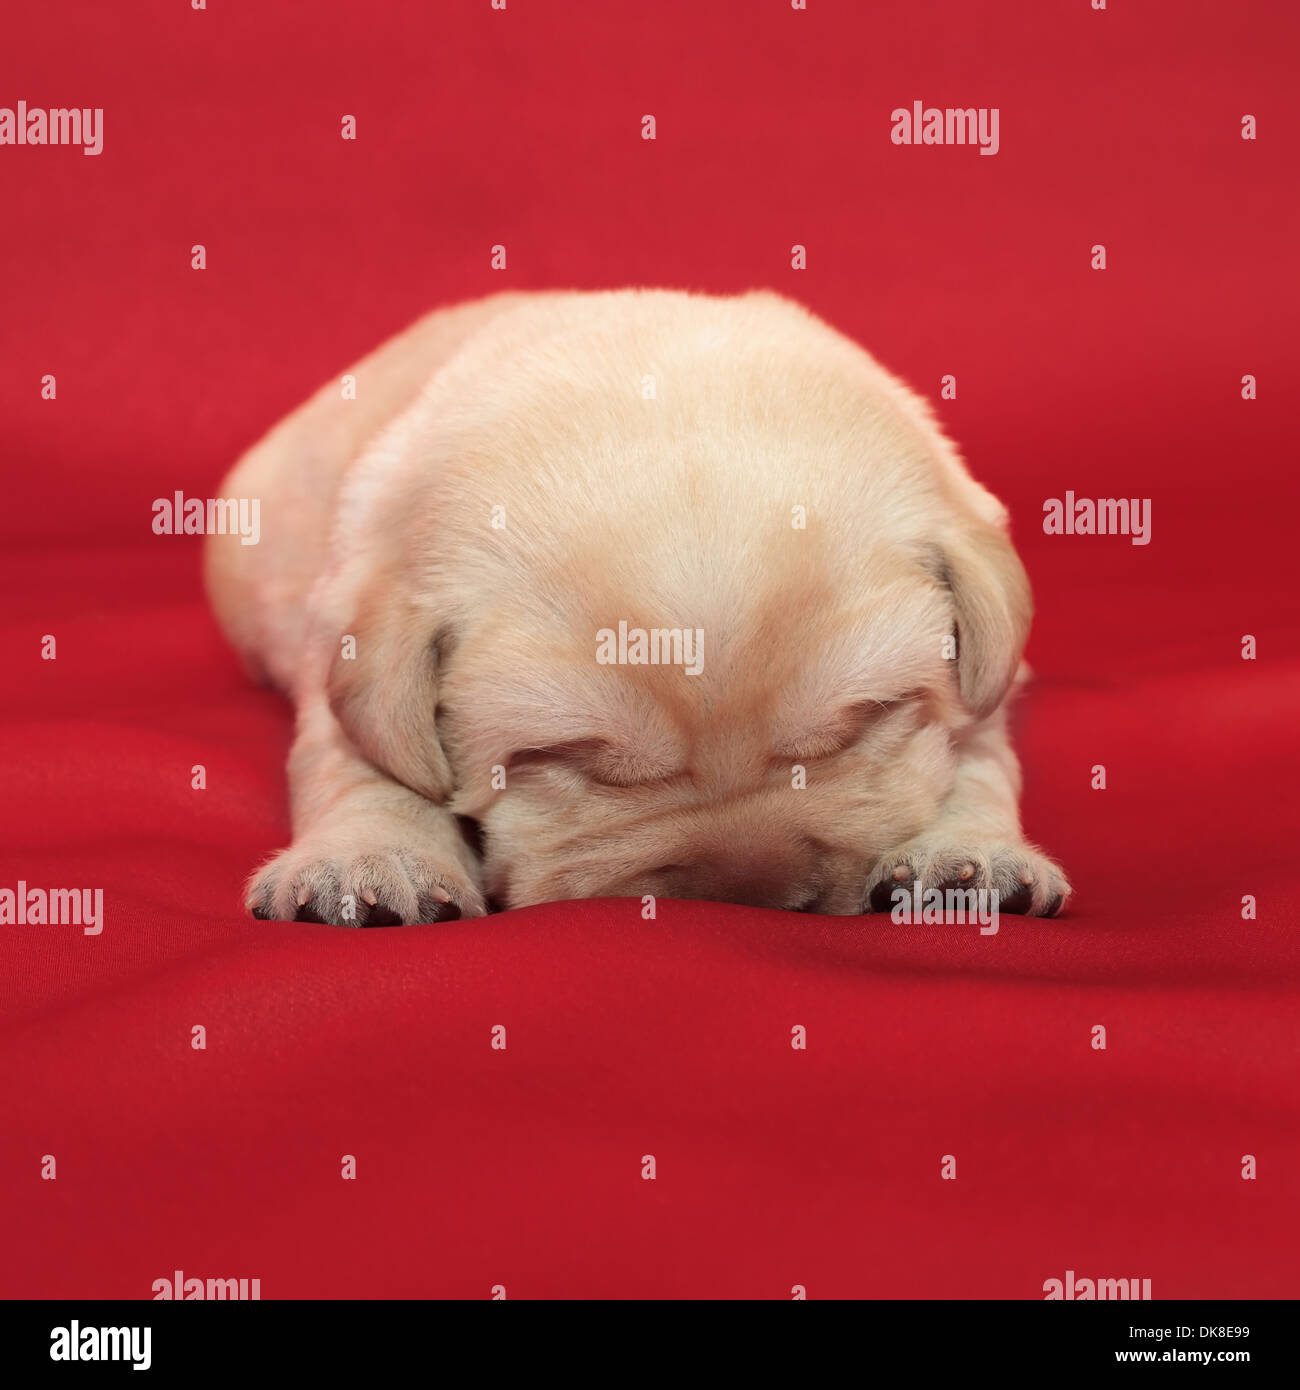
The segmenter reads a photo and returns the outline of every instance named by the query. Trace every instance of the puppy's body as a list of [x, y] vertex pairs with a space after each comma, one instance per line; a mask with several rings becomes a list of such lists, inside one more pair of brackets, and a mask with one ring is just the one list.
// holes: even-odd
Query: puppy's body
[[[294, 697], [300, 724], [290, 763], [295, 842], [255, 878], [250, 903], [259, 915], [363, 923], [425, 920], [484, 911], [485, 893], [508, 905], [582, 896], [687, 896], [852, 914], [895, 878], [998, 888], [1005, 910], [1057, 911], [1068, 889], [1057, 868], [1021, 841], [1016, 805], [1018, 776], [1001, 717], [1029, 624], [1029, 593], [997, 500], [972, 480], [919, 401], [858, 348], [794, 305], [766, 293], [731, 299], [635, 291], [500, 296], [433, 314], [353, 368], [355, 400], [333, 382], [250, 451], [223, 485], [223, 496], [261, 498], [262, 543], [213, 536], [207, 558], [216, 613], [248, 664]], [[597, 633], [626, 628], [703, 634], [698, 675], [679, 664], [600, 664]], [[482, 860], [460, 834], [457, 815], [483, 827]]]

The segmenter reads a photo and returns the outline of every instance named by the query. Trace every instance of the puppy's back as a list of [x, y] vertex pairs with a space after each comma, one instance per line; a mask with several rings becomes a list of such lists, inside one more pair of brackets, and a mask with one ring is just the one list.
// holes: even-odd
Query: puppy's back
[[242, 545], [237, 535], [211, 535], [205, 542], [205, 580], [212, 605], [225, 634], [255, 676], [290, 690], [298, 663], [309, 594], [327, 562], [334, 540], [339, 491], [348, 468], [379, 433], [414, 400], [429, 381], [477, 330], [527, 296], [507, 293], [430, 313], [347, 370], [356, 380], [355, 398], [344, 399], [340, 374], [279, 423], [242, 456], [220, 485], [221, 498], [259, 498], [262, 534], [257, 545]]

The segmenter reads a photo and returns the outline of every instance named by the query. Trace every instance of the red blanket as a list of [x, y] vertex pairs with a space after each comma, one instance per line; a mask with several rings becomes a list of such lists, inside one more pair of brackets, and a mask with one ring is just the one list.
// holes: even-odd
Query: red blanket
[[[1295, 1295], [1297, 1130], [1296, 637], [1294, 513], [1296, 12], [1283, 3], [1014, 4], [717, 3], [376, 6], [159, 4], [19, 8], [7, 19], [5, 104], [103, 108], [103, 151], [0, 144], [0, 447], [5, 457], [1, 886], [102, 890], [102, 926], [0, 923], [0, 1295], [152, 1297], [156, 1280], [257, 1277], [262, 1296], [907, 1296], [1040, 1298], [1052, 1278], [1150, 1278], [1154, 1297]], [[1038, 599], [1031, 685], [1018, 706], [1027, 831], [1065, 864], [1077, 891], [1066, 919], [928, 928], [670, 902], [648, 923], [632, 902], [560, 904], [447, 926], [367, 931], [250, 921], [239, 908], [244, 875], [288, 835], [283, 774], [290, 710], [245, 682], [206, 613], [195, 538], [152, 534], [154, 498], [210, 495], [232, 457], [306, 393], [428, 306], [498, 289], [633, 282], [737, 290], [762, 283], [802, 298], [929, 394], [979, 476], [1009, 503]], [[1000, 110], [999, 150], [892, 142], [891, 112], [915, 103]], [[1151, 499], [1151, 539], [1043, 534], [1043, 504], [1066, 495]]]

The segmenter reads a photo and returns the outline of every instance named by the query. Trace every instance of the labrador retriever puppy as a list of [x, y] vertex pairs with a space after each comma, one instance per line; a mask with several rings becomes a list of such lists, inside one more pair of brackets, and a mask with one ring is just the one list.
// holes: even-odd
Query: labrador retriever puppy
[[1004, 705], [1017, 675], [1031, 613], [1030, 591], [999, 501], [973, 480], [921, 401], [860, 348], [796, 305], [766, 291], [733, 298], [633, 290], [501, 295], [433, 313], [329, 384], [255, 446], [224, 481], [223, 497], [260, 499], [261, 541], [211, 536], [205, 566], [214, 611], [250, 670], [294, 699], [298, 726], [289, 761], [294, 843], [254, 874], [247, 902], [255, 917], [364, 926], [437, 921], [556, 899], [665, 895], [835, 915], [885, 908], [897, 883], [997, 890], [1001, 910], [1055, 916], [1071, 891], [1061, 871], [1020, 833], [1018, 765], [1007, 738]]

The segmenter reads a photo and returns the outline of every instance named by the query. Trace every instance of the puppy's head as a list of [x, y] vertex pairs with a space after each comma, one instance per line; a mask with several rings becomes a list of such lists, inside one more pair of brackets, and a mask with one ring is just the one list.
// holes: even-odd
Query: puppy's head
[[937, 535], [867, 547], [848, 576], [835, 546], [822, 547], [825, 563], [810, 565], [807, 538], [777, 534], [730, 585], [718, 576], [687, 575], [676, 595], [620, 582], [620, 563], [588, 556], [581, 575], [553, 576], [538, 591], [510, 595], [450, 623], [433, 621], [419, 597], [395, 591], [392, 576], [368, 599], [355, 661], [336, 661], [330, 687], [334, 711], [360, 749], [393, 777], [482, 827], [485, 890], [503, 906], [585, 897], [685, 897], [836, 914], [860, 912], [866, 875], [877, 858], [931, 822], [952, 784], [955, 733], [999, 704], [1018, 666], [1030, 615], [1025, 573], [999, 525], [951, 514]]

